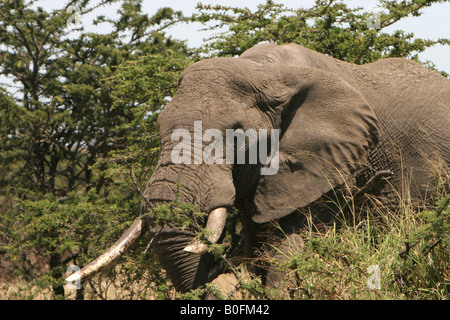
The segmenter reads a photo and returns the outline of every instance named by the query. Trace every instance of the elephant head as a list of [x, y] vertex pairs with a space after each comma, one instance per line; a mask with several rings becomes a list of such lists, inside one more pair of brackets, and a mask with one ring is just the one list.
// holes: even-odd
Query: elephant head
[[[371, 107], [357, 89], [336, 72], [326, 71], [335, 68], [327, 56], [321, 61], [309, 60], [310, 51], [300, 46], [280, 46], [265, 44], [248, 50], [238, 58], [214, 58], [201, 61], [190, 66], [181, 74], [178, 92], [160, 114], [158, 121], [161, 143], [161, 152], [159, 162], [146, 188], [143, 214], [158, 205], [176, 200], [196, 205], [199, 210], [209, 214], [205, 220], [199, 219], [197, 223], [209, 230], [208, 241], [218, 241], [229, 210], [243, 203], [250, 203], [250, 209], [245, 212], [249, 220], [259, 224], [281, 218], [313, 202], [330, 190], [351, 180], [355, 172], [366, 160], [369, 149], [377, 140], [377, 120]], [[172, 224], [158, 226], [152, 216], [139, 217], [129, 230], [103, 255], [66, 280], [70, 281], [77, 277], [84, 280], [112, 263], [147, 231], [154, 234], [152, 245], [177, 290], [187, 291], [211, 280], [211, 269], [215, 262], [205, 252], [204, 244], [194, 240], [196, 232]], [[237, 163], [236, 157], [229, 157], [227, 141], [218, 144], [213, 162], [205, 160], [201, 151], [196, 153], [195, 144], [205, 151], [212, 139], [203, 135], [210, 128], [216, 137], [225, 137], [229, 129], [256, 132], [257, 145], [261, 137], [260, 132], [269, 133], [271, 145], [277, 144], [277, 148], [268, 147], [267, 150], [277, 151], [269, 159], [277, 159], [275, 170], [263, 172], [271, 163], [259, 159], [250, 163]], [[182, 159], [174, 160], [174, 151], [183, 150]], [[245, 143], [244, 148], [248, 158], [251, 143]], [[181, 133], [192, 138], [180, 141]], [[179, 187], [178, 195], [172, 189], [176, 183]], [[202, 142], [195, 138], [199, 131]]]

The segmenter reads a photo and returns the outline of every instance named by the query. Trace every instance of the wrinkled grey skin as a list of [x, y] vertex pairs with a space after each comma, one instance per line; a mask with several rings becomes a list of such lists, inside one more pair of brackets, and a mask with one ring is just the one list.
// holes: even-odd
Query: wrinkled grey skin
[[[173, 183], [180, 182], [181, 201], [195, 204], [204, 213], [219, 207], [239, 208], [243, 220], [247, 253], [251, 251], [258, 227], [270, 221], [288, 219], [295, 225], [295, 210], [309, 205], [334, 188], [345, 184], [361, 187], [378, 171], [389, 170], [394, 174], [390, 182], [401, 189], [403, 180], [411, 181], [411, 193], [416, 197], [425, 197], [430, 190], [429, 181], [432, 173], [428, 162], [430, 158], [448, 165], [450, 158], [450, 81], [439, 74], [429, 70], [415, 62], [398, 58], [388, 59], [365, 65], [356, 65], [340, 61], [297, 45], [283, 45], [263, 44], [247, 50], [238, 58], [213, 58], [195, 63], [182, 73], [177, 94], [165, 108], [158, 119], [161, 141], [161, 154], [159, 163], [144, 192], [148, 200], [143, 206], [144, 213], [157, 205], [174, 199]], [[193, 137], [193, 121], [203, 121], [203, 129], [216, 128], [225, 133], [225, 129], [280, 129], [280, 166], [277, 174], [261, 176], [258, 165], [205, 164], [176, 165], [171, 162], [171, 149], [179, 142], [171, 140], [172, 131], [181, 128], [188, 129]], [[196, 255], [182, 250], [192, 240], [195, 232], [170, 226], [160, 229], [149, 217], [145, 222], [151, 233], [155, 235], [152, 245], [178, 291], [187, 291], [211, 280], [214, 261], [208, 254]]]

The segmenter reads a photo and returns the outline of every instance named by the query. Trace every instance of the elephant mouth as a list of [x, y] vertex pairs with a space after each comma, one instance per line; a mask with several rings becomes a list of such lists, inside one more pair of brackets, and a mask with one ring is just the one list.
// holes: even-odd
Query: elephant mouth
[[210, 281], [220, 273], [218, 263], [211, 254], [207, 253], [200, 255], [185, 251], [184, 248], [192, 242], [193, 234], [188, 233], [180, 231], [174, 231], [164, 232], [157, 235], [154, 240], [153, 249], [157, 255], [158, 259], [177, 291], [182, 293], [187, 292], [200, 286]]
[[[196, 238], [193, 232], [181, 230], [177, 228], [162, 231], [156, 234], [153, 243], [154, 252], [157, 254], [159, 261], [178, 292], [186, 292], [212, 280], [216, 276], [220, 273], [218, 264], [212, 255], [208, 253], [208, 244]], [[204, 230], [206, 235], [206, 242], [212, 243], [216, 243], [219, 239], [224, 229], [227, 216], [227, 209], [222, 207], [214, 210], [209, 214]]]

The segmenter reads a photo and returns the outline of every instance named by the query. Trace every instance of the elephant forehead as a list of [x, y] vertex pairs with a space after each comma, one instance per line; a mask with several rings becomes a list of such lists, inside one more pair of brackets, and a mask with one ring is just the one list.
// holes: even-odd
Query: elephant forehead
[[158, 117], [158, 123], [160, 136], [162, 145], [170, 145], [178, 141], [173, 141], [172, 136], [175, 131], [182, 129], [189, 137], [191, 142], [194, 143], [195, 134], [203, 135], [206, 131], [211, 129], [218, 130], [225, 136], [226, 129], [234, 129], [238, 127], [245, 126], [241, 124], [247, 119], [257, 119], [263, 116], [255, 107], [254, 98], [245, 99], [224, 89], [214, 96], [205, 96], [193, 93], [187, 94], [178, 94], [164, 109]]
[[250, 71], [237, 67], [233, 64], [225, 65], [212, 65], [205, 68], [198, 68], [192, 69], [188, 72], [182, 75], [180, 82], [179, 91], [183, 93], [192, 92], [192, 91], [203, 96], [214, 96], [229, 91], [246, 95], [253, 93], [256, 89]]
[[281, 74], [279, 68], [284, 66], [279, 64], [275, 65], [271, 64], [262, 64], [255, 60], [244, 58], [212, 58], [196, 62], [184, 70], [180, 78], [180, 85], [186, 83], [196, 83], [208, 87], [210, 87], [220, 79], [227, 85], [242, 92], [251, 93], [257, 92], [261, 94], [261, 90], [267, 89], [274, 85], [277, 85], [277, 81]]

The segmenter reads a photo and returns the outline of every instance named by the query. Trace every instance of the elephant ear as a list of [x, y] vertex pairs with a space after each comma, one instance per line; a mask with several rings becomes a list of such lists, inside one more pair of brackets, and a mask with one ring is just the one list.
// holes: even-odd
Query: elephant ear
[[336, 74], [316, 69], [299, 69], [288, 68], [287, 76], [282, 77], [283, 92], [278, 86], [277, 99], [284, 98], [285, 102], [279, 107], [280, 131], [278, 172], [273, 175], [261, 175], [255, 194], [255, 202], [257, 209], [253, 217], [254, 222], [262, 223], [288, 215], [298, 208], [303, 207], [318, 199], [321, 195], [344, 183], [350, 183], [353, 175], [366, 161], [369, 148], [378, 141], [377, 119], [372, 109], [361, 94], [351, 85]]

